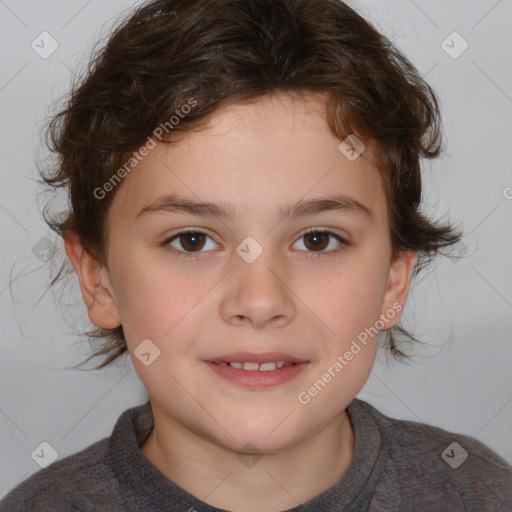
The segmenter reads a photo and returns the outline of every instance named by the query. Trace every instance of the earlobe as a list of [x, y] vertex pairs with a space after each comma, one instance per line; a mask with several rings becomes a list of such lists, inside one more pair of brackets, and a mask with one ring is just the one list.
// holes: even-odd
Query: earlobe
[[398, 321], [405, 304], [414, 267], [419, 253], [413, 251], [409, 251], [401, 254], [390, 266], [388, 281], [380, 317], [384, 324], [383, 330], [390, 330]]
[[80, 285], [83, 300], [88, 310], [89, 319], [97, 326], [104, 329], [113, 329], [121, 325], [120, 318], [115, 299], [108, 269], [96, 258], [87, 252], [83, 247], [80, 239], [75, 232], [68, 232], [65, 237], [65, 249], [78, 277]]

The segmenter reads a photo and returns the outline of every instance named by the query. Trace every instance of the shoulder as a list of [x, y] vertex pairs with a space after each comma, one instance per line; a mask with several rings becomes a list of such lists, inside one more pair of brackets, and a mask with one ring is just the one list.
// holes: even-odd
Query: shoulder
[[390, 478], [396, 478], [398, 482], [406, 481], [410, 493], [418, 497], [424, 495], [425, 500], [439, 503], [449, 495], [454, 502], [465, 504], [469, 510], [486, 510], [499, 511], [512, 510], [512, 466], [497, 454], [481, 442], [469, 436], [452, 432], [427, 424], [387, 417], [366, 403], [383, 433], [383, 437], [386, 441], [388, 453], [386, 465], [386, 475]]
[[109, 437], [95, 443], [83, 450], [55, 462], [48, 467], [37, 472], [22, 482], [8, 493], [0, 502], [0, 512], [11, 512], [57, 510], [61, 511], [70, 510], [95, 510], [94, 505], [88, 501], [91, 496], [95, 498], [106, 498], [112, 494], [112, 489], [116, 484], [115, 476], [112, 471], [108, 462], [107, 452]]

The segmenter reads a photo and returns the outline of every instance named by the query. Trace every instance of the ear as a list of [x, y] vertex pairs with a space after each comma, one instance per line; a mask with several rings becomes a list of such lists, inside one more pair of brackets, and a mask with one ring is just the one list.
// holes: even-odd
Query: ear
[[115, 299], [112, 285], [108, 268], [101, 263], [84, 249], [80, 239], [75, 232], [68, 232], [65, 237], [65, 250], [77, 274], [80, 284], [82, 296], [85, 304], [88, 309], [88, 314], [90, 321], [100, 328], [107, 329], [112, 329], [118, 327], [121, 323]]
[[408, 251], [401, 254], [390, 266], [387, 284], [383, 303], [380, 318], [384, 324], [383, 330], [388, 330], [398, 323], [405, 304], [415, 263], [416, 263], [418, 254], [417, 252]]

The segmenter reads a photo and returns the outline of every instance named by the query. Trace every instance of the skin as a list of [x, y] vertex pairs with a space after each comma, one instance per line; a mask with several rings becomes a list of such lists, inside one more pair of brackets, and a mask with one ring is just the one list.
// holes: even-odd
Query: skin
[[[211, 505], [233, 511], [284, 510], [301, 504], [335, 484], [347, 470], [354, 453], [354, 433], [345, 410], [367, 380], [377, 352], [376, 336], [306, 405], [299, 403], [298, 394], [309, 389], [349, 347], [358, 334], [382, 317], [385, 330], [394, 326], [401, 314], [388, 315], [394, 304], [405, 304], [416, 253], [405, 253], [393, 263], [384, 190], [368, 149], [354, 161], [350, 161], [337, 149], [340, 141], [332, 135], [322, 114], [325, 107], [319, 98], [298, 99], [282, 93], [249, 104], [232, 106], [216, 114], [206, 128], [170, 145], [158, 144], [118, 186], [108, 217], [107, 265], [101, 263], [83, 250], [78, 237], [69, 232], [64, 247], [77, 273], [90, 320], [99, 327], [114, 328], [122, 323], [132, 363], [149, 395], [155, 420], [154, 430], [140, 450], [162, 473], [188, 492]], [[311, 362], [294, 380], [267, 390], [246, 389], [224, 380], [204, 365], [203, 360], [237, 351], [289, 353]], [[198, 200], [230, 203], [238, 214], [231, 220], [164, 211], [136, 215], [147, 205], [170, 192]], [[280, 205], [305, 199], [333, 196], [334, 191], [358, 200], [372, 212], [372, 219], [345, 211], [334, 210], [292, 220], [279, 218]], [[162, 245], [172, 235], [189, 226], [207, 234], [197, 259], [179, 257], [176, 252], [191, 253], [190, 237]], [[263, 254], [249, 264], [235, 252], [238, 245], [250, 235], [263, 247]], [[146, 367], [133, 353], [143, 339], [150, 339], [160, 350], [160, 356]], [[340, 235], [350, 244], [344, 247], [331, 234], [317, 250], [311, 238], [301, 233], [310, 227]], [[250, 442], [262, 456], [252, 468], [243, 464], [237, 453]]]

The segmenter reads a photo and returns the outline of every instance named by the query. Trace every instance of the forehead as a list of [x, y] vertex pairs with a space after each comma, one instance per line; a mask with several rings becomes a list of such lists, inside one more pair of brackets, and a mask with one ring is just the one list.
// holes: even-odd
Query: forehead
[[377, 218], [385, 214], [385, 198], [379, 173], [373, 163], [370, 151], [366, 150], [352, 162], [339, 149], [340, 141], [331, 132], [325, 120], [325, 103], [318, 98], [294, 99], [287, 95], [275, 95], [251, 103], [234, 105], [215, 114], [201, 131], [192, 131], [172, 144], [158, 143], [127, 176], [117, 190], [111, 209], [111, 216], [135, 219], [143, 208], [170, 193], [200, 201], [223, 203], [233, 218], [254, 218], [283, 212], [284, 204], [294, 204], [297, 200], [341, 194], [367, 206]]

